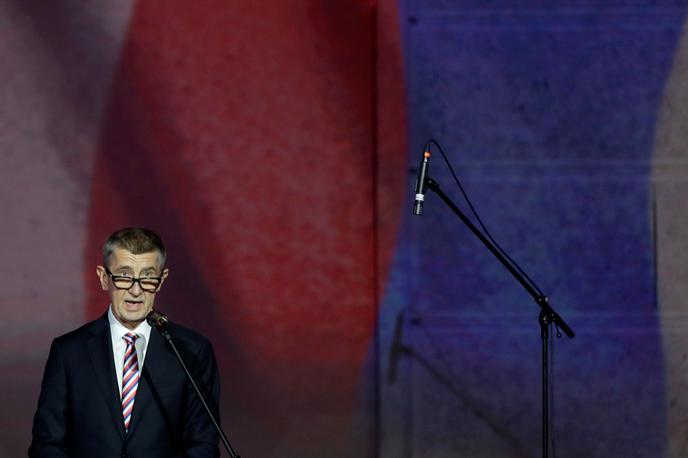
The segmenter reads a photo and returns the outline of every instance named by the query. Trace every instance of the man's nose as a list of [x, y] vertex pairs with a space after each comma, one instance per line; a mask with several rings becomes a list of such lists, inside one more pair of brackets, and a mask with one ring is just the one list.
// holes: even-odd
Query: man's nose
[[136, 296], [140, 295], [143, 291], [138, 281], [134, 281], [133, 285], [130, 287], [129, 292]]

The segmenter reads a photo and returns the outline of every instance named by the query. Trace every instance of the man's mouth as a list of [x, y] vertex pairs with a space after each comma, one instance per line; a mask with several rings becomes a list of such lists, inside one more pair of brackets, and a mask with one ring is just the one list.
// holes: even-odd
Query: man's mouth
[[125, 303], [127, 307], [132, 307], [130, 308], [138, 307], [140, 303], [141, 305], [143, 302], [143, 301], [125, 300]]

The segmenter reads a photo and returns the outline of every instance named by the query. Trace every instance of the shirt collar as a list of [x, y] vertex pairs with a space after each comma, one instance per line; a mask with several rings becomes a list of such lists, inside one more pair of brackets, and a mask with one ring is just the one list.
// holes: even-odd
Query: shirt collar
[[140, 337], [143, 336], [146, 342], [150, 340], [151, 327], [146, 320], [142, 321], [134, 330], [131, 330], [122, 325], [115, 317], [112, 311], [112, 304], [108, 309], [108, 318], [113, 342], [119, 342], [125, 334], [132, 332]]

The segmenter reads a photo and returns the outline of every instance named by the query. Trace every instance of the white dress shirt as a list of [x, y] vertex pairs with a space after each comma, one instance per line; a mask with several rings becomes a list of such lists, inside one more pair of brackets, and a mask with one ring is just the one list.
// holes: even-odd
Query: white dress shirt
[[124, 356], [126, 348], [126, 342], [123, 337], [127, 333], [132, 332], [138, 336], [135, 342], [139, 371], [142, 370], [148, 343], [150, 339], [151, 327], [145, 320], [138, 325], [134, 330], [130, 330], [122, 325], [114, 316], [112, 310], [112, 305], [108, 309], [108, 319], [110, 327], [112, 342], [113, 356], [120, 396], [121, 399], [122, 389], [122, 383]]

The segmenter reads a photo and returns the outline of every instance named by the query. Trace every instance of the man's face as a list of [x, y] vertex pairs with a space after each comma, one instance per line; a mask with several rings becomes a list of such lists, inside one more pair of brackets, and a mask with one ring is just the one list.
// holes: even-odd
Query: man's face
[[[98, 266], [97, 272], [102, 288], [109, 293], [113, 313], [117, 320], [129, 329], [133, 329], [144, 320], [153, 307], [155, 295], [168, 273], [168, 269], [162, 270], [160, 253], [156, 251], [139, 254], [134, 254], [125, 249], [116, 248], [108, 259], [108, 266]], [[125, 277], [142, 279], [162, 277], [160, 284], [156, 290], [151, 292], [142, 290], [140, 282], [135, 282], [127, 289], [121, 289], [117, 288], [111, 277], [107, 272], [106, 267], [114, 277]], [[117, 284], [122, 285], [121, 279]]]

